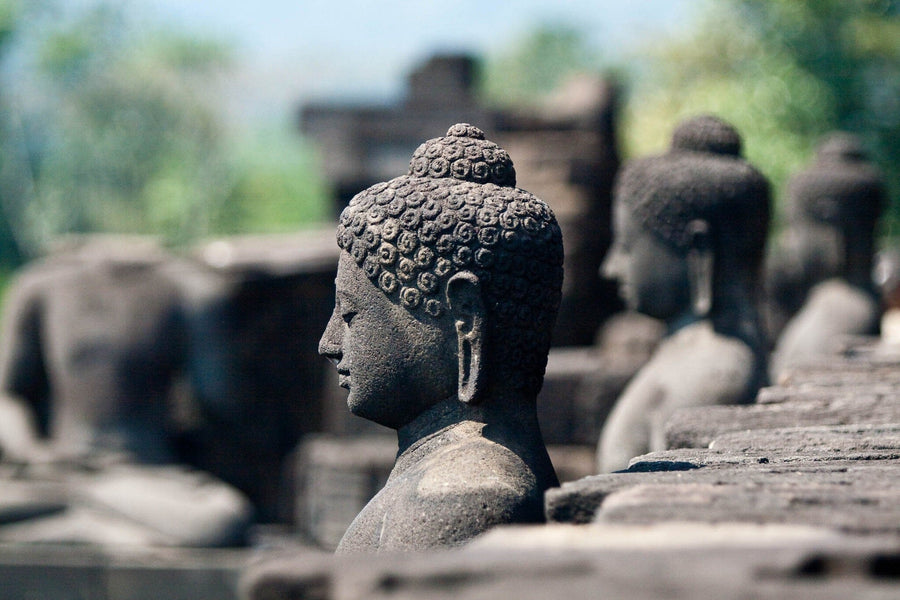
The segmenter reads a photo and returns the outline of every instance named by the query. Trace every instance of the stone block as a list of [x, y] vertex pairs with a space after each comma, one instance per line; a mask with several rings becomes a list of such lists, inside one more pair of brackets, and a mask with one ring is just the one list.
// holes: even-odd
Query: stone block
[[691, 407], [678, 410], [667, 421], [665, 429], [665, 440], [668, 448], [706, 448], [712, 440], [724, 433], [738, 431], [795, 427], [856, 424], [900, 423], [900, 404], [894, 394], [889, 395], [861, 393], [855, 394], [830, 394], [809, 394], [794, 401], [738, 406]]
[[557, 444], [596, 443], [599, 427], [594, 433], [593, 439], [585, 439], [585, 435], [579, 433], [585, 419], [598, 419], [597, 415], [584, 413], [602, 413], [602, 419], [610, 411], [615, 398], [606, 406], [587, 407], [583, 412], [578, 402], [578, 392], [583, 386], [584, 381], [603, 367], [595, 348], [554, 348], [549, 354], [543, 385], [537, 399], [538, 417], [545, 444]]
[[33, 545], [5, 545], [0, 545], [0, 599], [51, 598], [55, 600], [147, 600], [161, 598], [190, 600], [228, 600], [237, 598], [239, 573], [247, 566], [250, 555], [248, 551], [169, 549], [141, 550], [123, 547], [110, 552], [88, 547]]
[[[561, 544], [549, 540], [560, 535], [559, 528], [513, 528], [526, 543], [523, 547], [500, 528], [459, 551], [417, 554], [348, 556], [318, 559], [309, 556], [285, 557], [255, 566], [244, 575], [241, 587], [244, 600], [284, 600], [302, 598], [346, 600], [371, 599], [462, 599], [515, 598], [522, 600], [563, 597], [623, 600], [726, 598], [888, 598], [897, 589], [873, 567], [896, 557], [897, 541], [862, 542], [802, 528], [727, 526], [718, 528], [684, 525], [660, 531], [620, 528], [613, 531], [595, 526], [568, 529]], [[704, 545], [703, 536], [712, 532], [713, 542]], [[529, 545], [537, 531], [540, 542]]]
[[[900, 533], [900, 512], [892, 506], [900, 494], [900, 460], [890, 459], [861, 463], [857, 461], [796, 462], [770, 463], [764, 456], [738, 465], [727, 461], [700, 466], [694, 460], [651, 460], [654, 455], [646, 455], [643, 467], [637, 463], [628, 471], [590, 477], [549, 490], [545, 496], [548, 522], [587, 523], [595, 519], [620, 519], [624, 522], [656, 522], [666, 520], [746, 521], [834, 526], [846, 531]], [[683, 492], [679, 492], [678, 486], [696, 486]], [[718, 513], [713, 510], [717, 505], [724, 508]], [[621, 492], [617, 500], [611, 498]]]
[[354, 437], [341, 437], [326, 435], [316, 435], [305, 438], [298, 450], [296, 462], [296, 490], [295, 521], [299, 532], [312, 543], [329, 550], [334, 550], [347, 528], [359, 512], [384, 485], [393, 466], [397, 451], [397, 437], [388, 435], [374, 435]]

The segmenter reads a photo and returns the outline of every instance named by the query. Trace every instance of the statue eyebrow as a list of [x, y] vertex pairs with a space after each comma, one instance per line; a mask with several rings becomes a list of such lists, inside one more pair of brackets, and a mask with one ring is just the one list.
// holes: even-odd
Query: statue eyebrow
[[351, 306], [351, 307], [355, 305], [355, 303], [350, 295], [345, 292], [341, 291], [337, 291], [336, 296], [339, 303], [343, 306]]

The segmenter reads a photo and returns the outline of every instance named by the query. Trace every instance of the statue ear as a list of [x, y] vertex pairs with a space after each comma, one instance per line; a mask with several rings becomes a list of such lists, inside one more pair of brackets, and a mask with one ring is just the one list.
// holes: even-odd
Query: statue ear
[[701, 318], [706, 318], [712, 307], [714, 256], [708, 222], [699, 218], [690, 222], [687, 227], [687, 232], [689, 243], [687, 255], [688, 273], [692, 309], [695, 315]]
[[480, 393], [483, 386], [484, 374], [482, 370], [483, 359], [484, 321], [485, 311], [478, 276], [468, 271], [463, 271], [452, 276], [446, 285], [446, 295], [451, 317], [454, 321], [458, 344], [458, 399], [467, 404], [476, 404], [479, 400]]

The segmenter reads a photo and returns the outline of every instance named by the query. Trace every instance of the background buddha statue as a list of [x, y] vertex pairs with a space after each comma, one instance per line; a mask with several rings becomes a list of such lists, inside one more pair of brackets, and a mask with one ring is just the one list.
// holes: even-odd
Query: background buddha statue
[[543, 521], [543, 492], [558, 483], [539, 431], [535, 403], [542, 380], [561, 291], [563, 250], [560, 229], [547, 204], [515, 186], [515, 172], [508, 154], [471, 125], [456, 124], [443, 137], [427, 141], [415, 151], [407, 175], [371, 187], [354, 197], [342, 214], [337, 236], [341, 251], [336, 282], [337, 305], [320, 342], [320, 352], [336, 365], [341, 385], [349, 389], [348, 404], [352, 413], [398, 430], [399, 453], [387, 484], [358, 515], [343, 537], [337, 552], [416, 550], [459, 545], [491, 527], [502, 523]]
[[173, 412], [185, 363], [187, 339], [179, 289], [170, 272], [174, 259], [148, 239], [97, 237], [83, 240], [25, 268], [14, 280], [5, 303], [0, 356], [0, 468], [22, 485], [30, 481], [59, 486], [70, 502], [57, 512], [0, 528], [0, 540], [145, 545], [228, 545], [240, 542], [250, 521], [250, 506], [241, 493], [209, 476], [177, 466]]
[[664, 448], [663, 427], [669, 415], [680, 406], [750, 402], [766, 379], [764, 342], [755, 302], [769, 219], [769, 187], [766, 178], [740, 157], [741, 139], [730, 125], [714, 117], [704, 116], [685, 121], [674, 132], [671, 149], [665, 154], [630, 161], [617, 180], [614, 198], [614, 243], [603, 265], [605, 275], [619, 280], [620, 292], [628, 307], [666, 322], [668, 333], [648, 363], [637, 373], [621, 395], [603, 428], [598, 449], [598, 466], [602, 472], [625, 468], [632, 457]]
[[781, 369], [827, 352], [831, 338], [844, 334], [869, 334], [877, 331], [880, 309], [872, 281], [875, 227], [886, 200], [886, 192], [880, 173], [868, 162], [860, 140], [851, 134], [837, 133], [828, 137], [820, 146], [813, 164], [792, 178], [788, 189], [789, 207], [789, 225], [781, 239], [768, 272], [769, 299], [773, 335], [778, 331], [778, 324], [796, 312], [780, 333], [771, 362], [771, 374], [774, 381]]

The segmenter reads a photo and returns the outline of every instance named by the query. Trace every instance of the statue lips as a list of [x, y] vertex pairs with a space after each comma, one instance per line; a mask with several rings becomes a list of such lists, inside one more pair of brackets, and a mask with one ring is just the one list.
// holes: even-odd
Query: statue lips
[[347, 369], [338, 367], [337, 370], [339, 377], [339, 386], [346, 389], [350, 390], [350, 371]]

